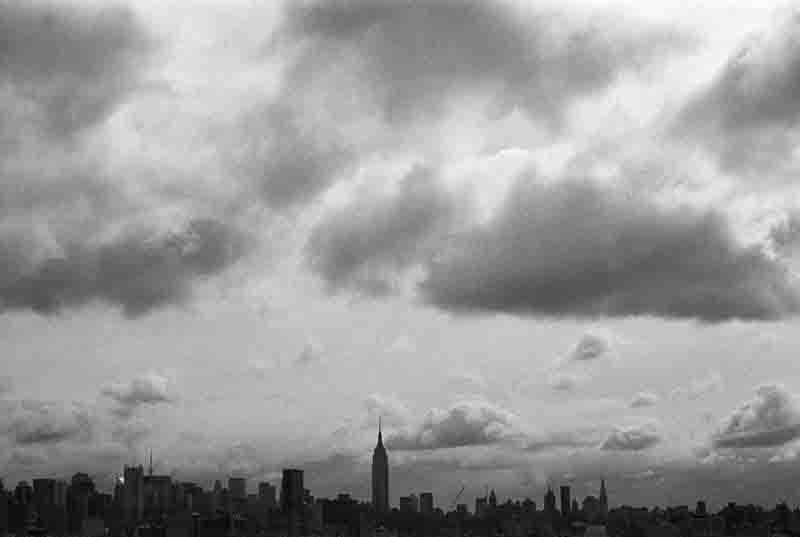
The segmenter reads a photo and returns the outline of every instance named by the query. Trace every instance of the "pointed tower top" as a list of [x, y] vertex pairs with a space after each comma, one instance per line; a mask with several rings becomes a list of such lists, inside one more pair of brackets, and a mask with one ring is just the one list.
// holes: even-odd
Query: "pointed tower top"
[[382, 418], [383, 417], [379, 416], [379, 426], [378, 443], [378, 447], [383, 447], [382, 436]]
[[153, 451], [151, 447], [150, 451], [149, 462], [149, 475], [152, 476], [153, 474]]

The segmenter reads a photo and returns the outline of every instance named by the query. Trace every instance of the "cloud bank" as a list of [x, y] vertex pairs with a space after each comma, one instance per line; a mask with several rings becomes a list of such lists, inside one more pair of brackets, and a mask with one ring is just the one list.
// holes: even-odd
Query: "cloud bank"
[[765, 384], [757, 388], [755, 396], [730, 414], [722, 423], [720, 429], [712, 439], [714, 447], [724, 448], [768, 447], [780, 446], [800, 437], [800, 406], [798, 406], [797, 397], [780, 384]]

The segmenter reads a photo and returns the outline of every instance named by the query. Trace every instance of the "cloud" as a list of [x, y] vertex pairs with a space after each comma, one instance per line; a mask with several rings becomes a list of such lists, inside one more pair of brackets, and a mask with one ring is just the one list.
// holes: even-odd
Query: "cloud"
[[5, 376], [0, 376], [0, 397], [4, 396], [13, 392], [14, 388], [14, 383], [11, 377]]
[[395, 192], [359, 198], [344, 207], [325, 216], [313, 229], [306, 247], [307, 258], [312, 271], [322, 277], [331, 291], [354, 290], [371, 294], [384, 294], [396, 289], [397, 279], [403, 270], [421, 262], [433, 240], [447, 232], [459, 212], [460, 202], [442, 187], [432, 169], [417, 165], [403, 178]]
[[660, 399], [658, 395], [654, 393], [650, 392], [637, 392], [632, 398], [630, 402], [630, 408], [643, 408], [653, 406], [657, 404]]
[[0, 33], [3, 37], [3, 45], [0, 49], [0, 63], [3, 67], [0, 77], [4, 90], [0, 95], [0, 114], [5, 118], [0, 130], [0, 155], [12, 140], [23, 141], [31, 134], [59, 138], [69, 137], [100, 121], [119, 100], [136, 87], [139, 68], [153, 43], [130, 9], [119, 6], [76, 7], [65, 2], [11, 0], [0, 4]]
[[570, 354], [568, 359], [572, 361], [588, 361], [595, 360], [604, 356], [610, 351], [610, 344], [605, 338], [596, 334], [588, 333], [583, 335], [581, 339], [576, 344]]
[[[77, 242], [60, 245], [59, 252], [40, 261], [32, 261], [24, 266], [0, 263], [0, 310], [27, 309], [44, 314], [57, 312], [66, 307], [79, 306], [96, 301], [119, 305], [127, 317], [136, 317], [162, 305], [183, 303], [191, 294], [192, 284], [195, 280], [218, 273], [240, 258], [247, 249], [248, 241], [242, 233], [219, 221], [206, 219], [191, 220], [184, 229], [172, 234], [156, 232], [134, 232], [109, 241], [96, 244]], [[0, 236], [0, 258], [17, 254], [17, 246], [13, 243], [4, 242]]]
[[678, 136], [686, 135], [707, 146], [719, 155], [722, 164], [726, 167], [741, 170], [764, 170], [775, 169], [792, 157], [798, 138], [796, 133], [800, 115], [800, 25], [800, 15], [796, 10], [768, 31], [756, 36], [750, 36], [730, 58], [711, 84], [689, 100], [680, 114], [673, 131]]
[[798, 406], [797, 397], [780, 384], [766, 384], [758, 387], [753, 398], [743, 404], [729, 415], [722, 423], [720, 429], [712, 438], [714, 447], [723, 448], [765, 447], [780, 446], [800, 437], [800, 406]]
[[312, 364], [320, 362], [322, 358], [322, 349], [318, 346], [312, 343], [307, 343], [296, 358], [294, 362], [296, 366], [308, 366]]
[[719, 392], [723, 390], [724, 384], [721, 376], [719, 372], [712, 372], [706, 377], [692, 380], [688, 387], [687, 395], [690, 400], [696, 400], [701, 398], [710, 393]]
[[674, 400], [686, 397], [689, 400], [699, 400], [710, 394], [721, 392], [724, 388], [723, 380], [719, 372], [709, 372], [707, 376], [696, 378], [691, 380], [687, 386], [678, 386], [670, 392], [670, 398]]
[[450, 245], [449, 253], [432, 261], [420, 289], [427, 302], [450, 311], [464, 313], [505, 313], [518, 315], [583, 317], [647, 315], [668, 318], [690, 318], [715, 322], [731, 319], [775, 319], [794, 314], [800, 309], [800, 293], [788, 270], [755, 246], [740, 246], [734, 239], [724, 218], [713, 212], [701, 212], [687, 207], [667, 208], [586, 182], [569, 181], [548, 185], [522, 179], [515, 186], [498, 214], [486, 225], [464, 233]]
[[363, 405], [367, 412], [367, 421], [366, 426], [372, 427], [377, 426], [380, 418], [383, 425], [394, 426], [404, 426], [408, 424], [412, 421], [411, 413], [406, 404], [395, 397], [373, 394], [363, 401]]
[[421, 424], [406, 431], [396, 433], [387, 439], [387, 448], [399, 450], [422, 450], [493, 444], [512, 437], [519, 432], [516, 429], [516, 416], [511, 412], [484, 401], [463, 401], [446, 410], [433, 408]]
[[525, 449], [531, 452], [544, 452], [565, 449], [596, 447], [602, 440], [602, 428], [590, 427], [588, 428], [564, 431], [553, 431], [542, 433], [529, 435]]
[[[80, 5], [56, 0], [12, 1], [0, 4], [0, 65], [0, 116], [0, 222], [0, 312], [25, 309], [46, 315], [97, 302], [119, 307], [127, 317], [137, 317], [164, 305], [181, 304], [190, 297], [195, 283], [228, 267], [250, 247], [249, 236], [185, 195], [167, 194], [146, 177], [153, 174], [146, 157], [118, 162], [119, 152], [106, 147], [110, 138], [126, 143], [128, 132], [116, 132], [125, 121], [108, 121], [142, 92], [156, 43], [131, 9], [115, 5]], [[174, 169], [158, 162], [158, 180], [173, 181]]]
[[351, 166], [356, 156], [350, 148], [346, 147], [340, 138], [325, 139], [316, 127], [304, 119], [302, 112], [297, 110], [287, 102], [277, 102], [262, 106], [244, 113], [237, 129], [237, 135], [230, 156], [232, 169], [254, 181], [256, 192], [267, 205], [274, 209], [283, 209], [301, 206], [311, 201], [333, 184], [336, 177]]
[[114, 411], [122, 417], [129, 417], [139, 407], [145, 405], [154, 405], [174, 402], [177, 397], [170, 379], [154, 372], [149, 372], [124, 383], [115, 383], [103, 388], [102, 394], [116, 401], [120, 407]]
[[87, 440], [92, 436], [92, 421], [90, 416], [84, 408], [74, 405], [34, 400], [23, 400], [10, 403], [4, 410], [4, 417], [0, 421], [0, 429], [11, 437], [17, 445], [54, 444], [72, 439]]
[[659, 424], [653, 421], [638, 425], [623, 427], [616, 427], [600, 445], [601, 450], [620, 451], [638, 451], [647, 449], [659, 443], [662, 439]]
[[501, 3], [472, 0], [456, 3], [440, 0], [422, 3], [405, 0], [394, 2], [369, 2], [362, 0], [328, 0], [290, 6], [273, 52], [284, 53], [287, 46], [298, 48], [298, 61], [291, 66], [288, 86], [294, 90], [318, 84], [342, 85], [356, 83], [357, 106], [378, 112], [389, 122], [426, 118], [441, 113], [451, 99], [474, 94], [490, 96], [502, 108], [518, 108], [554, 124], [559, 122], [565, 105], [575, 98], [606, 88], [622, 70], [633, 69], [673, 51], [686, 48], [687, 39], [674, 30], [646, 25], [610, 24], [601, 16], [584, 20], [550, 12], [532, 13], [512, 9]]
[[566, 392], [572, 392], [587, 382], [589, 378], [586, 374], [577, 372], [557, 371], [552, 371], [547, 377], [547, 383], [550, 388], [555, 391]]

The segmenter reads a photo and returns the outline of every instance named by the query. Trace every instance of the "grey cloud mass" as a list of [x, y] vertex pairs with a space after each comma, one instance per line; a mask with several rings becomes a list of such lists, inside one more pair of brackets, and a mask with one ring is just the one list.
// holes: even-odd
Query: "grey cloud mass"
[[52, 313], [69, 306], [80, 306], [97, 300], [119, 306], [128, 317], [135, 317], [162, 305], [180, 303], [190, 296], [192, 280], [217, 273], [241, 256], [246, 249], [247, 240], [241, 233], [220, 222], [213, 220], [196, 220], [189, 223], [185, 229], [170, 235], [152, 232], [131, 234], [110, 242], [97, 244], [78, 243], [61, 245], [61, 254], [20, 266], [19, 247], [0, 241], [0, 310], [28, 309], [41, 313]]
[[418, 166], [411, 170], [403, 179], [395, 192], [384, 195], [362, 197], [342, 208], [326, 215], [313, 229], [306, 248], [306, 253], [311, 269], [323, 278], [331, 291], [354, 290], [380, 295], [393, 290], [402, 271], [420, 262], [429, 253], [430, 245], [448, 231], [459, 215], [463, 204], [457, 197], [449, 193], [439, 184], [437, 175], [430, 169]]
[[717, 214], [685, 208], [664, 208], [644, 199], [636, 199], [584, 182], [568, 181], [548, 186], [521, 179], [495, 217], [489, 224], [466, 233], [449, 245], [449, 252], [430, 263], [428, 276], [421, 284], [421, 292], [430, 303], [447, 310], [466, 313], [493, 312], [537, 316], [627, 316], [640, 315], [720, 321], [731, 319], [775, 319], [794, 314], [800, 309], [800, 294], [792, 276], [783, 265], [768, 257], [760, 247], [737, 245], [724, 219]]
[[0, 3], [0, 116], [0, 252], [0, 311], [31, 310], [45, 315], [98, 301], [120, 307], [127, 317], [136, 317], [163, 305], [180, 303], [190, 296], [194, 281], [218, 273], [243, 254], [246, 241], [243, 234], [227, 223], [184, 211], [183, 226], [161, 224], [155, 213], [164, 208], [164, 201], [154, 196], [132, 194], [147, 190], [143, 184], [129, 189], [124, 177], [114, 176], [104, 154], [99, 154], [81, 134], [102, 132], [104, 121], [141, 85], [155, 42], [132, 10], [118, 5], [79, 5], [57, 1], [12, 1]]
[[272, 103], [247, 112], [242, 119], [232, 155], [234, 169], [252, 180], [258, 193], [267, 205], [275, 209], [282, 209], [300, 206], [313, 200], [333, 183], [339, 174], [351, 166], [356, 156], [340, 139], [324, 139], [296, 108], [288, 103]]
[[516, 435], [516, 416], [509, 411], [484, 401], [465, 401], [456, 404], [446, 410], [440, 409], [432, 409], [423, 422], [417, 426], [391, 436], [387, 440], [387, 448], [399, 450], [422, 450], [493, 444]]
[[114, 5], [99, 7], [75, 7], [63, 2], [43, 0], [11, 0], [0, 3], [0, 66], [0, 79], [4, 84], [4, 90], [0, 96], [0, 111], [5, 119], [0, 131], [0, 150], [13, 137], [24, 138], [32, 128], [38, 133], [61, 137], [73, 134], [103, 118], [111, 107], [135, 86], [136, 72], [146, 52], [152, 46], [151, 39], [129, 9]]
[[711, 84], [692, 98], [681, 112], [674, 130], [677, 135], [689, 134], [695, 140], [708, 146], [719, 154], [722, 164], [730, 168], [764, 170], [775, 169], [791, 156], [797, 143], [797, 129], [800, 119], [800, 13], [796, 11], [768, 31], [759, 35], [749, 37], [731, 57]]
[[472, 94], [489, 95], [502, 107], [519, 107], [535, 116], [557, 124], [565, 106], [571, 99], [605, 88], [621, 70], [635, 68], [674, 50], [685, 48], [688, 40], [677, 31], [660, 27], [649, 27], [635, 32], [641, 25], [611, 25], [601, 16], [580, 23], [566, 15], [544, 12], [533, 14], [514, 10], [500, 2], [470, 0], [463, 2], [402, 0], [394, 2], [369, 2], [362, 0], [330, 0], [291, 5], [277, 43], [300, 45], [300, 58], [290, 71], [292, 87], [310, 85], [321, 74], [345, 70], [352, 75], [344, 80], [360, 80], [371, 102], [390, 122], [430, 116], [441, 112], [449, 98]]
[[768, 384], [757, 387], [754, 398], [744, 403], [724, 420], [718, 432], [713, 437], [713, 445], [720, 448], [767, 447], [782, 445], [800, 437], [800, 406], [798, 406], [797, 397], [780, 384]]

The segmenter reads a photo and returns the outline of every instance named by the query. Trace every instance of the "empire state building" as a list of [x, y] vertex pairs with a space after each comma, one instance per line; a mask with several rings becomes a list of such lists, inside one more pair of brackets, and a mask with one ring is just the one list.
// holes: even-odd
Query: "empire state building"
[[383, 444], [381, 428], [379, 420], [379, 431], [377, 444], [373, 452], [372, 465], [372, 504], [377, 513], [385, 513], [389, 511], [389, 477], [388, 458], [386, 450]]

